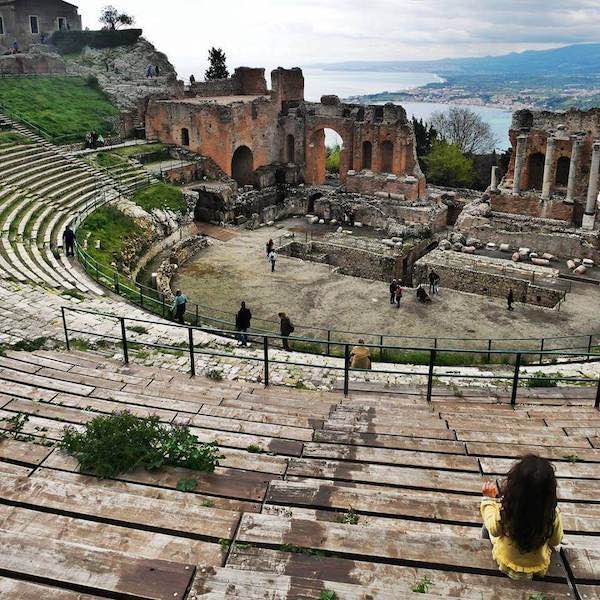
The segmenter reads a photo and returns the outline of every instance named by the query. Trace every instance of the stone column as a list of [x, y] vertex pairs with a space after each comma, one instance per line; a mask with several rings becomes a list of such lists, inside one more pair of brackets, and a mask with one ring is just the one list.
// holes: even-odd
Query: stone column
[[547, 201], [550, 197], [552, 189], [553, 177], [554, 155], [555, 155], [556, 139], [553, 137], [548, 137], [546, 147], [542, 192], [541, 198]]
[[498, 167], [496, 166], [492, 166], [491, 169], [491, 174], [490, 191], [494, 192], [498, 191], [497, 171]]
[[515, 160], [513, 184], [513, 194], [518, 195], [521, 190], [521, 184], [522, 172], [525, 161], [528, 137], [527, 134], [522, 134], [517, 137], [516, 155]]
[[577, 137], [572, 137], [572, 150], [568, 180], [567, 191], [565, 202], [573, 205], [576, 191], [577, 175], [582, 146], [582, 139]]
[[600, 139], [593, 142], [592, 155], [589, 181], [585, 214], [592, 215], [596, 212], [596, 206], [598, 193], [599, 183], [600, 157]]

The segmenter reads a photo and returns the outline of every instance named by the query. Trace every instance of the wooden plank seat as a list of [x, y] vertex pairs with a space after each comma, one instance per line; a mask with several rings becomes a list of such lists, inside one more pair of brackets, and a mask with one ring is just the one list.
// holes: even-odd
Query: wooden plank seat
[[[517, 582], [501, 576], [437, 570], [432, 567], [414, 567], [331, 556], [315, 556], [299, 552], [287, 552], [265, 548], [247, 547], [240, 544], [234, 547], [229, 557], [228, 567], [249, 572], [277, 573], [290, 576], [332, 581], [360, 586], [368, 593], [374, 587], [384, 587], [395, 591], [397, 598], [425, 598], [429, 595], [436, 598], [462, 598], [490, 600], [521, 600], [535, 594], [545, 594], [558, 600], [572, 599], [568, 585], [543, 581], [529, 582]], [[417, 582], [422, 581], [424, 577], [431, 581], [430, 594], [413, 594], [412, 590]]]
[[[363, 533], [359, 525], [353, 525], [284, 518], [261, 514], [245, 514], [242, 518], [237, 539], [243, 543], [251, 543], [273, 547], [289, 545], [335, 553], [350, 557], [360, 558], [367, 557], [388, 559], [399, 564], [417, 564], [496, 574], [498, 569], [492, 558], [489, 540], [472, 539], [423, 533], [398, 536], [382, 527], [371, 527]], [[561, 582], [566, 578], [561, 562], [554, 556], [549, 569], [548, 578]]]
[[100, 600], [100, 596], [85, 594], [48, 585], [33, 583], [16, 579], [0, 576], [0, 594], [4, 600], [20, 600], [37, 598], [47, 600]]
[[0, 538], [0, 568], [5, 575], [13, 574], [28, 577], [35, 577], [67, 586], [75, 586], [82, 590], [88, 590], [92, 595], [97, 591], [106, 594], [119, 594], [147, 600], [161, 600], [183, 598], [194, 573], [194, 566], [189, 564], [181, 564], [164, 560], [142, 559], [126, 554], [53, 539], [34, 536], [24, 538], [21, 534], [5, 532]]

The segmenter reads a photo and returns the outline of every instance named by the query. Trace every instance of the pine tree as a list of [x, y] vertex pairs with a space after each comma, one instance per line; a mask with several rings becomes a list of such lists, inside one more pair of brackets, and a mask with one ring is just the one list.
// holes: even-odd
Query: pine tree
[[229, 73], [226, 64], [226, 56], [221, 48], [212, 47], [209, 51], [209, 67], [205, 73], [205, 80], [209, 80], [224, 79], [229, 77]]

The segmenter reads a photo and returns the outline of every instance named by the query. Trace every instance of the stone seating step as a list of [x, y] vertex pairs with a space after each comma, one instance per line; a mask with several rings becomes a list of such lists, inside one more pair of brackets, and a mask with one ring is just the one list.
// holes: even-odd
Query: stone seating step
[[0, 594], [4, 600], [42, 599], [49, 600], [100, 600], [100, 596], [86, 594], [42, 584], [28, 582], [16, 579], [0, 576]]
[[25, 266], [14, 251], [6, 235], [2, 235], [1, 239], [2, 249], [6, 257], [8, 263], [13, 266], [14, 270], [20, 273], [25, 277], [25, 280], [29, 280], [35, 283], [41, 284], [42, 280]]
[[25, 244], [18, 242], [15, 244], [18, 254], [22, 260], [23, 264], [27, 265], [27, 268], [47, 285], [52, 288], [59, 289], [62, 285], [60, 278], [56, 279], [52, 276], [48, 275], [32, 258], [28, 252]]

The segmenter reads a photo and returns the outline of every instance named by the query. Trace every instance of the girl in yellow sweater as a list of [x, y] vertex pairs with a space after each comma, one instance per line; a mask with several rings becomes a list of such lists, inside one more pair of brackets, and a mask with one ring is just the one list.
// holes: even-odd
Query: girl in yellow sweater
[[496, 499], [498, 492], [495, 483], [486, 483], [483, 487], [483, 494], [491, 499], [482, 500], [480, 508], [484, 523], [484, 534], [489, 533], [493, 546], [492, 556], [498, 564], [501, 571], [513, 579], [531, 579], [534, 575], [542, 577], [546, 575], [550, 562], [552, 547], [560, 545], [563, 535], [563, 530], [560, 512], [557, 506], [556, 480], [553, 467], [549, 461], [534, 455], [527, 455], [512, 467], [501, 490], [502, 498]]

